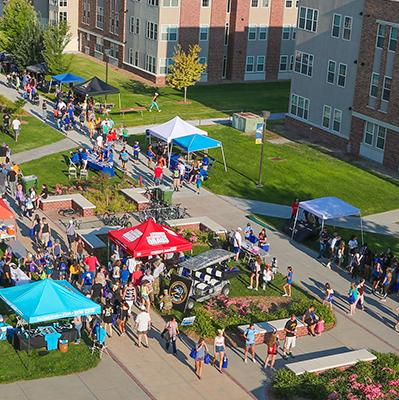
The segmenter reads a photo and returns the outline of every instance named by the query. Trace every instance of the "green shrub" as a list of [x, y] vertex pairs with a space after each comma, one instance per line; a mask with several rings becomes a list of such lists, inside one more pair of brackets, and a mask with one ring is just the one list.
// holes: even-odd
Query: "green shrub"
[[216, 334], [216, 328], [212, 322], [211, 317], [207, 311], [199, 304], [197, 304], [194, 310], [196, 317], [195, 321], [193, 325], [193, 329], [198, 336], [205, 338], [213, 338]]

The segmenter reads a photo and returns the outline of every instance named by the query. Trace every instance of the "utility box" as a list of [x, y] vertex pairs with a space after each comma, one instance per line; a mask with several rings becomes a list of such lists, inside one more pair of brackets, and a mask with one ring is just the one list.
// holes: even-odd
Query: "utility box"
[[233, 116], [232, 123], [232, 127], [243, 132], [255, 132], [257, 129], [258, 124], [263, 124], [263, 118], [260, 116], [256, 114], [248, 112], [244, 112], [240, 113], [234, 113]]
[[38, 179], [37, 176], [33, 175], [28, 175], [30, 176], [23, 176], [22, 179], [22, 184], [24, 192], [25, 193], [27, 194], [32, 187], [36, 189], [37, 189], [37, 183]]

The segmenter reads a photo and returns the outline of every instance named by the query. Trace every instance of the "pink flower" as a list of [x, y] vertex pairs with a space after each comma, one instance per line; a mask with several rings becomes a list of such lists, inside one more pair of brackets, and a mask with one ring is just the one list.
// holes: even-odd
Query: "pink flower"
[[332, 392], [328, 395], [327, 400], [334, 400], [338, 398], [338, 393], [335, 391]]
[[395, 380], [392, 380], [387, 383], [391, 386], [395, 386], [398, 387], [399, 385], [399, 379]]

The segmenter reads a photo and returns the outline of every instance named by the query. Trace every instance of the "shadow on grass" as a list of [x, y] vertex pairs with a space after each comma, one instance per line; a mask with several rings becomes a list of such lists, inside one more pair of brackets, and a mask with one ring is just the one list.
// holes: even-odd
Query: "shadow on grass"
[[159, 88], [153, 86], [147, 85], [141, 82], [134, 80], [130, 80], [128, 81], [124, 81], [121, 86], [125, 89], [129, 91], [131, 91], [135, 94], [152, 95], [156, 92], [160, 93], [159, 92]]

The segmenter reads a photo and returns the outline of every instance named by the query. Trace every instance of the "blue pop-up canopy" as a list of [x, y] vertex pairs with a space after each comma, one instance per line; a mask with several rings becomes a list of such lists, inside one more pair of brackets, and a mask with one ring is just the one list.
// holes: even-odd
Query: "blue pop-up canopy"
[[62, 84], [76, 83], [80, 83], [85, 81], [85, 79], [79, 76], [69, 73], [65, 73], [53, 76], [52, 75], [52, 79]]
[[196, 134], [180, 137], [172, 140], [174, 143], [189, 153], [200, 151], [213, 148], [221, 148], [224, 165], [225, 170], [227, 171], [227, 168], [223, 148], [222, 142], [204, 135]]
[[28, 284], [4, 289], [0, 289], [0, 298], [6, 302], [15, 312], [29, 324], [78, 316], [101, 314], [101, 306], [86, 297], [74, 288], [71, 284], [66, 281], [59, 281], [48, 279]]

